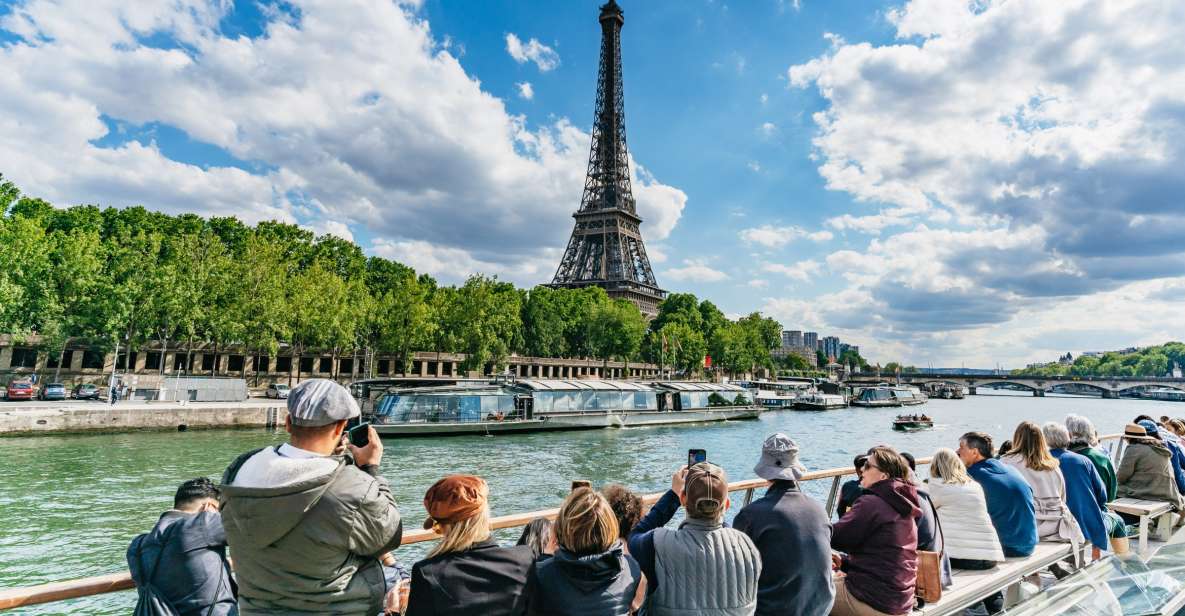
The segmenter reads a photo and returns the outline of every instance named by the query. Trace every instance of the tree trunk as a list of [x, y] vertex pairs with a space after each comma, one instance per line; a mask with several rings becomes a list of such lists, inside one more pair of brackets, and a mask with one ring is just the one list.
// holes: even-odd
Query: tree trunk
[[296, 376], [298, 382], [300, 378], [300, 363], [303, 352], [303, 348], [299, 345], [293, 345], [293, 352], [292, 363], [290, 363], [289, 378], [289, 388], [293, 386], [292, 382], [293, 378], [292, 374], [293, 372], [293, 363], [295, 364]]
[[213, 352], [214, 359], [211, 365], [210, 376], [214, 377], [216, 372], [218, 368], [219, 361], [218, 350], [218, 344], [219, 343], [215, 342], [213, 347], [214, 353]]
[[60, 382], [61, 366], [64, 358], [65, 344], [59, 351], [58, 356], [57, 366], [55, 371], [54, 382]]

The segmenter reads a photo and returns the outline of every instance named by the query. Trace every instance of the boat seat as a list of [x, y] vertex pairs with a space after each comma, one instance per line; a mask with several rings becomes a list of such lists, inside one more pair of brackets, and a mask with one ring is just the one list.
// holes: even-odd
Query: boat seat
[[952, 586], [943, 590], [942, 598], [937, 602], [912, 611], [915, 616], [941, 616], [961, 613], [966, 608], [998, 592], [1005, 590], [1018, 583], [1024, 578], [1046, 568], [1050, 565], [1073, 555], [1073, 546], [1068, 543], [1041, 542], [1036, 546], [1033, 553], [1026, 557], [1012, 557], [990, 570], [969, 570], [953, 569], [952, 574]]
[[1162, 501], [1154, 501], [1129, 498], [1120, 498], [1106, 504], [1108, 508], [1113, 511], [1139, 517], [1139, 554], [1146, 558], [1148, 554], [1149, 524], [1152, 519], [1156, 519], [1158, 540], [1168, 542], [1172, 531], [1172, 509], [1169, 503]]

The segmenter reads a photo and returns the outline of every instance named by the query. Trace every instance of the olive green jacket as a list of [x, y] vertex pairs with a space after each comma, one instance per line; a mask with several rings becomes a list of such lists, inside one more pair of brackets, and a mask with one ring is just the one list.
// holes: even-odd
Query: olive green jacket
[[[279, 454], [279, 447], [271, 447], [242, 455], [225, 472], [221, 488], [222, 516], [238, 583], [241, 614], [321, 614], [373, 616], [382, 612], [386, 588], [382, 568], [376, 557], [400, 545], [402, 521], [387, 483], [372, 466], [364, 472], [341, 456], [315, 459], [292, 459]], [[253, 486], [263, 483], [269, 487], [245, 487], [234, 482], [249, 475], [254, 477]]]
[[1185, 502], [1177, 488], [1169, 448], [1157, 441], [1145, 439], [1129, 439], [1117, 473], [1118, 497], [1169, 502], [1177, 512], [1185, 509]]
[[1098, 472], [1106, 488], [1107, 502], [1114, 500], [1117, 496], [1118, 483], [1114, 466], [1106, 453], [1082, 440], [1073, 440], [1069, 446], [1069, 451], [1088, 457]]

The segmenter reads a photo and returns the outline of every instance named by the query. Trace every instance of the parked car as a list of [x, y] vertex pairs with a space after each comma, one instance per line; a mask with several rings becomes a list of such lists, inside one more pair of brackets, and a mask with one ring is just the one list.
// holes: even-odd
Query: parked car
[[270, 383], [265, 393], [267, 398], [284, 399], [288, 398], [290, 388], [287, 384], [274, 383]]
[[67, 396], [67, 392], [65, 386], [61, 383], [49, 383], [42, 387], [38, 394], [38, 399], [43, 401], [56, 400], [65, 400]]
[[98, 387], [92, 384], [79, 384], [74, 387], [71, 396], [72, 398], [81, 400], [85, 399], [100, 400], [100, 392]]
[[32, 400], [34, 396], [35, 390], [32, 384], [28, 381], [13, 381], [8, 384], [6, 390], [6, 399], [11, 401], [18, 400]]

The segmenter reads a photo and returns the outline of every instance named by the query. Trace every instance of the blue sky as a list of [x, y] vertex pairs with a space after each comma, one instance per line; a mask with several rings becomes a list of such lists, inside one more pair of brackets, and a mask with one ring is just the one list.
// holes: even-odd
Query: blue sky
[[[791, 328], [840, 335], [874, 360], [939, 365], [1017, 365], [1062, 354], [1184, 338], [1185, 183], [1180, 172], [1185, 124], [1185, 7], [1159, 2], [996, 0], [822, 1], [621, 0], [627, 129], [643, 230], [660, 286], [710, 298], [732, 315], [761, 310]], [[27, 0], [0, 5], [0, 127], [0, 172], [30, 193], [64, 205], [84, 202], [288, 221], [355, 240], [371, 253], [397, 259], [450, 283], [480, 271], [527, 286], [550, 281], [580, 199], [595, 95], [599, 2], [304, 0], [285, 2]]]

